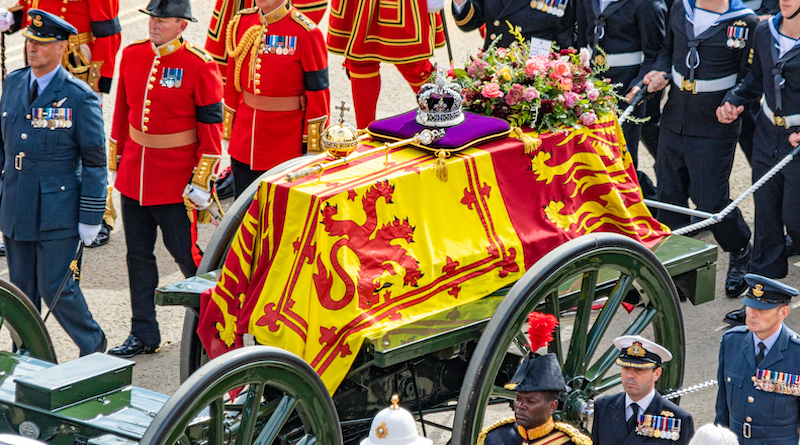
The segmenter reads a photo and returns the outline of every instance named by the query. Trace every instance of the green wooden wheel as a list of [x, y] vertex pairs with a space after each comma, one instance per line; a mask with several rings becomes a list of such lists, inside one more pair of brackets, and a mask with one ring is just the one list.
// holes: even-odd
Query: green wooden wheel
[[27, 296], [18, 288], [11, 283], [0, 278], [0, 328], [6, 330], [10, 336], [13, 349], [19, 354], [31, 356], [55, 363], [57, 362], [56, 355], [48, 332], [40, 316], [39, 312]]
[[[337, 411], [323, 383], [311, 367], [295, 355], [277, 348], [262, 346], [250, 346], [229, 352], [207, 363], [185, 381], [157, 414], [139, 443], [154, 445], [192, 444], [217, 445], [322, 444], [339, 445], [343, 443]], [[242, 390], [231, 400], [231, 390]]]
[[[561, 322], [548, 349], [557, 355], [570, 390], [561, 400], [558, 418], [585, 428], [593, 399], [621, 385], [619, 368], [613, 365], [618, 352], [611, 343], [618, 335], [644, 333], [671, 351], [675, 358], [664, 365], [664, 371], [657, 384], [659, 391], [680, 387], [683, 381], [684, 363], [684, 331], [677, 290], [665, 268], [647, 248], [632, 239], [616, 234], [592, 234], [569, 241], [543, 257], [511, 289], [483, 332], [470, 361], [459, 396], [454, 422], [453, 444], [473, 445], [487, 417], [487, 407], [492, 403], [513, 400], [515, 393], [502, 388], [509, 378], [508, 363], [519, 363], [519, 358], [529, 351], [523, 330], [527, 314], [534, 310], [557, 314]], [[642, 301], [630, 314], [619, 308], [636, 292]], [[567, 320], [574, 317], [571, 325]]]

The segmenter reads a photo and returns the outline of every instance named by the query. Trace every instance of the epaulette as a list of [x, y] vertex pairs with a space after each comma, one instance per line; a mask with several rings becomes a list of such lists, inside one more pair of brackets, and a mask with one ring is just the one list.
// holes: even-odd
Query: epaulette
[[555, 422], [555, 429], [559, 430], [569, 436], [572, 442], [577, 445], [592, 445], [592, 441], [591, 438], [582, 433], [576, 428], [568, 423], [560, 422]]
[[310, 31], [316, 28], [316, 24], [304, 14], [302, 12], [295, 10], [291, 14], [293, 20], [295, 21], [308, 31]]
[[476, 444], [477, 445], [484, 445], [485, 440], [488, 433], [497, 428], [504, 425], [510, 424], [515, 422], [516, 420], [514, 416], [513, 416], [506, 419], [495, 422], [495, 423], [484, 428], [480, 432]]
[[723, 335], [723, 337], [730, 334], [737, 333], [744, 333], [749, 332], [746, 326], [742, 325], [743, 326], [736, 326], [729, 329]]
[[127, 46], [132, 46], [150, 42], [150, 40], [149, 38], [145, 38], [145, 39], [138, 40], [131, 43]]
[[259, 9], [257, 6], [255, 7], [253, 7], [240, 10], [237, 14], [238, 15], [245, 15], [254, 13], [258, 11]]
[[208, 62], [213, 61], [213, 57], [203, 49], [196, 47], [190, 43], [187, 42], [185, 46], [188, 51], [193, 54]]

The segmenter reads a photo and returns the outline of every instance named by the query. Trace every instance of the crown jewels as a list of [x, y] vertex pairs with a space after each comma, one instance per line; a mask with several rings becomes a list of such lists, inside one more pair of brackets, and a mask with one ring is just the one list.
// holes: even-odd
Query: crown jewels
[[460, 85], [453, 83], [448, 83], [445, 73], [437, 68], [433, 82], [424, 84], [417, 96], [418, 108], [415, 119], [418, 124], [428, 127], [450, 127], [463, 123], [465, 118], [462, 110], [462, 98]]
[[358, 132], [354, 127], [344, 121], [344, 112], [350, 110], [345, 105], [343, 100], [342, 105], [334, 107], [341, 112], [338, 123], [328, 126], [323, 133], [321, 139], [322, 145], [330, 157], [337, 159], [348, 156], [358, 147]]

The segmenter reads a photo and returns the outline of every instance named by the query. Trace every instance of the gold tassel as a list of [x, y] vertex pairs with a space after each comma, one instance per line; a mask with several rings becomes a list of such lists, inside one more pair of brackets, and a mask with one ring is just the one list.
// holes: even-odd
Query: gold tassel
[[513, 127], [513, 130], [517, 138], [523, 143], [524, 147], [524, 153], [528, 154], [532, 153], [541, 147], [542, 142], [541, 140], [525, 134], [520, 127]]
[[203, 209], [205, 210], [198, 210], [197, 213], [197, 223], [200, 224], [207, 224], [211, 222], [212, 215], [208, 209]]
[[436, 162], [435, 169], [436, 176], [443, 182], [448, 182], [448, 170], [447, 166], [446, 159], [450, 155], [448, 151], [444, 150], [438, 150], [435, 154], [438, 158]]

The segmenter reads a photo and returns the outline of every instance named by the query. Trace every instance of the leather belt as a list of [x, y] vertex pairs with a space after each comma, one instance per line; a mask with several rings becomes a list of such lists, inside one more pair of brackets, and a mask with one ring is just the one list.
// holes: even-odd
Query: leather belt
[[192, 144], [198, 142], [197, 132], [196, 129], [192, 129], [177, 133], [163, 134], [147, 134], [135, 129], [129, 123], [129, 137], [137, 144], [143, 147], [155, 149], [164, 149], [184, 147]]
[[244, 103], [254, 109], [261, 111], [295, 111], [303, 108], [303, 96], [277, 97], [262, 96], [244, 91], [243, 93]]
[[730, 418], [730, 430], [735, 432], [740, 431], [742, 432], [742, 437], [747, 439], [754, 438], [766, 438], [768, 437], [772, 439], [783, 438], [794, 438], [798, 437], [797, 425], [794, 425], [762, 427], [753, 425], [749, 422], [742, 423]]
[[642, 64], [644, 60], [644, 54], [641, 50], [636, 52], [609, 54], [606, 55], [606, 59], [609, 67], [611, 68], [618, 67], [637, 66]]
[[19, 152], [14, 158], [14, 168], [19, 171], [29, 171], [52, 172], [66, 171], [75, 170], [77, 167], [77, 159], [64, 160], [32, 159], [26, 156], [24, 152]]
[[772, 110], [769, 107], [765, 99], [762, 103], [762, 111], [767, 119], [777, 126], [783, 127], [787, 129], [796, 126], [800, 126], [800, 114], [796, 114], [787, 116], [776, 116]]
[[695, 94], [700, 93], [725, 91], [735, 86], [737, 82], [737, 74], [732, 74], [718, 79], [700, 80], [695, 79], [695, 80], [691, 82], [684, 78], [681, 74], [677, 72], [674, 66], [672, 68], [672, 79], [674, 84], [682, 91], [689, 91]]

